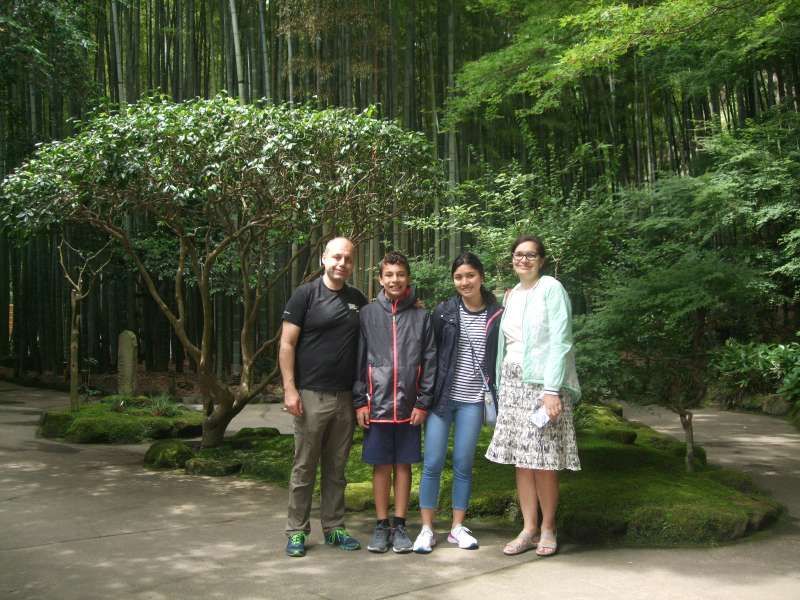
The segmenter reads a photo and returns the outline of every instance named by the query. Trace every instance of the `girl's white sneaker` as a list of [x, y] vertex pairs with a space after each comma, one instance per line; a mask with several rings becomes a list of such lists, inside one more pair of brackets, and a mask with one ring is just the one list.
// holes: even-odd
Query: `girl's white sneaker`
[[436, 543], [435, 533], [432, 529], [424, 525], [414, 542], [413, 547], [413, 552], [421, 554], [426, 554], [431, 552]]
[[451, 530], [450, 534], [448, 536], [448, 543], [457, 544], [460, 549], [477, 549], [479, 546], [477, 539], [471, 535], [471, 531], [462, 525], [459, 525]]

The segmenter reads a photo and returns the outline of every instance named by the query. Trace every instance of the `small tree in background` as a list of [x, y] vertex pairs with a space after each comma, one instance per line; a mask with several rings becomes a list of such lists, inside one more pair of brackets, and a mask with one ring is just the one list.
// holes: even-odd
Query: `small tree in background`
[[[289, 246], [299, 249], [314, 239], [317, 250], [332, 234], [345, 235], [356, 241], [372, 233], [374, 226], [392, 219], [398, 212], [413, 213], [423, 200], [440, 191], [439, 166], [432, 158], [425, 136], [403, 130], [395, 124], [340, 109], [316, 110], [305, 107], [239, 105], [234, 99], [221, 96], [179, 104], [154, 99], [129, 106], [124, 114], [98, 114], [75, 137], [41, 147], [34, 158], [6, 179], [1, 192], [6, 201], [4, 222], [11, 227], [33, 229], [58, 221], [86, 224], [110, 237], [133, 262], [147, 288], [196, 366], [204, 404], [203, 446], [218, 446], [230, 421], [277, 374], [277, 368], [256, 383], [254, 362], [277, 341], [279, 331], [256, 347], [259, 308], [267, 292], [302, 254], [298, 250], [283, 261], [279, 259]], [[240, 382], [230, 387], [216, 376], [213, 366], [213, 321], [212, 290], [232, 278], [242, 303], [243, 315], [240, 338], [242, 367]], [[130, 218], [146, 218], [154, 222], [160, 235], [173, 240], [175, 252], [165, 258], [161, 244], [160, 268], [171, 270], [175, 286], [174, 311], [159, 291], [148, 263], [150, 243], [132, 237]], [[203, 321], [199, 340], [190, 339], [187, 332], [185, 289], [196, 285], [201, 300]]]
[[[69, 350], [70, 406], [71, 410], [76, 411], [80, 409], [80, 400], [78, 392], [79, 378], [80, 318], [80, 303], [89, 295], [96, 278], [110, 262], [111, 256], [107, 251], [110, 241], [101, 248], [93, 252], [82, 252], [71, 245], [64, 237], [58, 247], [59, 261], [64, 276], [70, 288], [70, 339]], [[67, 249], [67, 259], [64, 250], [65, 245]]]
[[753, 271], [743, 266], [735, 266], [723, 261], [712, 252], [692, 252], [636, 277], [619, 277], [615, 285], [610, 285], [598, 310], [587, 318], [587, 326], [581, 336], [592, 336], [605, 341], [607, 348], [619, 357], [615, 391], [620, 399], [662, 405], [679, 415], [685, 436], [687, 470], [691, 472], [694, 455], [693, 409], [698, 407], [704, 399], [708, 378], [709, 349], [720, 341], [715, 336], [747, 316], [748, 310], [764, 292], [759, 287], [761, 280]]

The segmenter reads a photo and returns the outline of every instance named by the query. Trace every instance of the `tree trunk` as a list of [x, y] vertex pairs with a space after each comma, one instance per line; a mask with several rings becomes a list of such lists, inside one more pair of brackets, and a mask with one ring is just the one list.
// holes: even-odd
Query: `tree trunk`
[[126, 94], [125, 85], [122, 68], [121, 47], [121, 43], [118, 12], [118, 0], [111, 0], [112, 31], [114, 40], [114, 50], [116, 77], [116, 81], [118, 92], [118, 101], [123, 107], [126, 103]]
[[187, 44], [186, 93], [184, 93], [184, 97], [195, 97], [199, 96], [199, 64], [196, 41], [197, 41], [195, 22], [195, 5], [194, 0], [187, 0], [187, 27], [188, 31]]
[[416, 34], [415, 24], [416, 18], [416, 0], [410, 0], [408, 8], [406, 36], [405, 71], [404, 100], [404, 119], [406, 128], [414, 131], [417, 127], [416, 119], [417, 115], [416, 104], [416, 83], [415, 60]]
[[290, 105], [293, 104], [294, 98], [294, 89], [293, 64], [293, 50], [291, 29], [286, 33], [287, 41], [287, 67], [286, 65], [288, 81], [288, 101]]
[[247, 102], [245, 86], [243, 61], [242, 57], [240, 37], [238, 19], [236, 9], [236, 0], [229, 0], [231, 19], [231, 24], [235, 58], [236, 73], [239, 101], [242, 105]]
[[685, 461], [686, 471], [690, 473], [694, 472], [694, 453], [693, 418], [693, 412], [686, 410], [679, 413], [681, 424], [683, 428], [685, 436], [686, 448]]
[[[455, 0], [450, 1], [450, 12], [448, 16], [448, 95], [454, 89], [455, 66], [454, 58], [455, 46]], [[457, 180], [457, 171], [458, 157], [455, 125], [451, 124], [448, 133], [448, 185], [452, 202]], [[459, 230], [453, 225], [450, 230], [448, 250], [448, 259], [453, 260], [459, 251]]]
[[262, 62], [262, 74], [263, 80], [262, 89], [262, 93], [265, 98], [270, 99], [272, 95], [271, 90], [269, 58], [268, 44], [267, 39], [265, 21], [265, 13], [264, 2], [267, 0], [258, 0], [259, 26], [259, 30], [260, 46]]
[[[220, 446], [224, 439], [224, 435], [227, 428], [231, 421], [239, 412], [232, 408], [232, 399], [230, 403], [221, 402], [215, 404], [213, 412], [204, 419], [203, 424], [201, 444], [203, 448], [211, 448]], [[201, 377], [201, 390], [203, 387]]]
[[80, 407], [80, 399], [78, 391], [79, 385], [79, 353], [80, 331], [80, 309], [78, 295], [75, 290], [71, 290], [70, 295], [70, 306], [71, 310], [70, 323], [70, 350], [69, 354], [70, 374], [70, 390], [69, 394], [71, 411], [77, 411]]
[[4, 230], [0, 232], [0, 359], [6, 358], [9, 354], [9, 302], [10, 296], [9, 259], [7, 236]]

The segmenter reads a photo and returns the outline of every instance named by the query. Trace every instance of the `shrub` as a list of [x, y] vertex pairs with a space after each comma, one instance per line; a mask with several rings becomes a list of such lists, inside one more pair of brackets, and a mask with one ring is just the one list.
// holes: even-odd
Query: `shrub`
[[786, 344], [743, 343], [729, 339], [722, 347], [715, 352], [712, 364], [719, 376], [720, 383], [739, 396], [746, 394], [774, 392], [789, 374], [800, 368], [800, 344], [794, 342]]

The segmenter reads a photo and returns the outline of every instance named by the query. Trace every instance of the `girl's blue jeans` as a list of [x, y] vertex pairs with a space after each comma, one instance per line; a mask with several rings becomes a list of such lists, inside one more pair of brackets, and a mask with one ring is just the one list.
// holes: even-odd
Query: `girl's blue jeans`
[[424, 461], [419, 494], [419, 504], [422, 509], [437, 509], [441, 475], [445, 461], [451, 424], [454, 425], [452, 502], [453, 510], [466, 510], [469, 502], [472, 480], [472, 471], [476, 447], [483, 420], [483, 402], [470, 403], [450, 401], [442, 418], [431, 411], [426, 422], [424, 449]]

